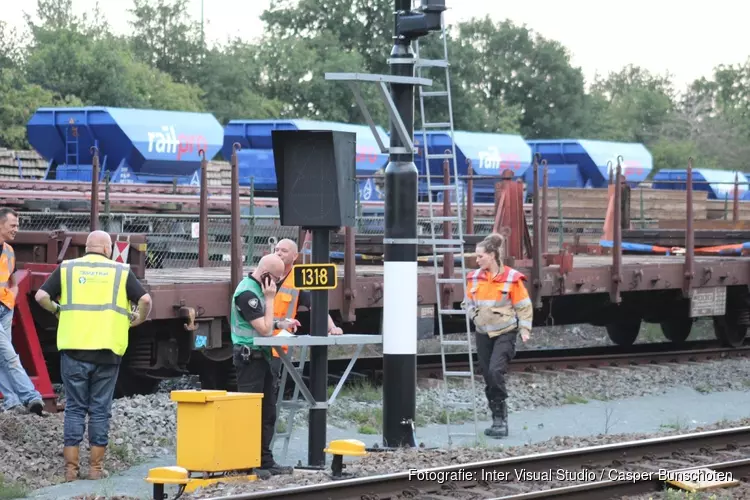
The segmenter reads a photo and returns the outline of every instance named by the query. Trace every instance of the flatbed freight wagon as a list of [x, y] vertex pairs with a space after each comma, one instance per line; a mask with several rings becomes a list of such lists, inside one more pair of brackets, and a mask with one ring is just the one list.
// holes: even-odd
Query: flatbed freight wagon
[[[613, 280], [613, 256], [574, 256], [567, 254], [557, 262], [535, 267], [518, 261], [516, 267], [529, 278], [526, 284], [532, 296], [540, 302], [534, 316], [534, 326], [587, 323], [606, 326], [613, 341], [624, 345], [635, 341], [642, 321], [661, 324], [667, 338], [678, 343], [689, 335], [693, 315], [715, 316], [714, 321], [718, 338], [728, 345], [736, 346], [742, 344], [750, 318], [749, 309], [750, 259], [742, 257], [695, 257], [692, 265], [695, 278], [690, 287], [692, 302], [684, 298], [685, 257], [621, 255], [620, 282]], [[131, 331], [131, 343], [125, 357], [118, 394], [146, 392], [154, 388], [159, 379], [194, 373], [205, 377], [219, 366], [227, 368], [231, 353], [228, 324], [229, 304], [231, 295], [230, 268], [144, 269], [143, 235], [129, 235], [129, 262], [154, 299], [150, 321]], [[55, 320], [33, 303], [33, 295], [61, 259], [82, 255], [86, 233], [19, 233], [16, 244], [20, 268], [31, 271], [25, 297], [30, 304], [34, 332], [27, 327], [23, 334], [25, 338], [37, 337], [48, 366], [56, 367]], [[383, 303], [383, 267], [374, 265], [339, 267], [338, 288], [329, 291], [329, 309], [335, 320], [348, 319], [342, 325], [346, 333], [379, 333]], [[435, 336], [436, 301], [434, 267], [420, 266], [418, 283], [420, 339]], [[457, 309], [462, 298], [461, 286], [446, 285], [450, 289], [452, 306]], [[126, 241], [127, 235], [113, 235], [113, 241]], [[53, 368], [48, 371], [54, 379], [59, 370]], [[300, 313], [304, 326], [308, 323], [305, 313]], [[13, 332], [17, 343], [24, 343]]]
[[[534, 304], [534, 326], [591, 324], [605, 327], [613, 343], [627, 346], [636, 340], [642, 322], [659, 323], [666, 339], [678, 343], [687, 339], [695, 318], [712, 317], [717, 338], [726, 346], [742, 345], [750, 320], [750, 258], [743, 256], [696, 256], [693, 240], [693, 190], [687, 190], [685, 229], [688, 242], [682, 255], [623, 255], [622, 178], [618, 168], [607, 212], [612, 245], [601, 244], [588, 249], [600, 255], [572, 255], [565, 245], [555, 253], [548, 252], [547, 238], [534, 242], [523, 216], [522, 185], [511, 180], [499, 182], [494, 229], [509, 233], [504, 261], [527, 276], [526, 284]], [[228, 322], [233, 282], [249, 271], [238, 258], [227, 267], [208, 267], [208, 232], [199, 235], [199, 266], [185, 269], [154, 269], [147, 266], [147, 234], [112, 234], [116, 260], [128, 262], [154, 298], [150, 320], [133, 330], [118, 382], [119, 395], [152, 390], [160, 379], [195, 373], [210, 385], [218, 381], [217, 374], [231, 372], [231, 346]], [[26, 366], [30, 366], [45, 397], [52, 398], [49, 374], [57, 375], [56, 320], [36, 305], [32, 296], [61, 260], [83, 256], [87, 232], [21, 231], [14, 242], [19, 270], [25, 273], [13, 337]], [[378, 265], [356, 265], [354, 228], [345, 228], [344, 264], [339, 266], [338, 286], [328, 292], [331, 317], [348, 333], [379, 334], [382, 330], [384, 269]], [[425, 339], [438, 335], [437, 322], [440, 316], [447, 316], [444, 333], [460, 333], [466, 328], [462, 316], [456, 314], [463, 299], [463, 284], [440, 284], [442, 309], [438, 310], [436, 275], [458, 277], [451, 264], [457, 256], [449, 253], [437, 265], [426, 258], [418, 268], [418, 338]], [[545, 211], [539, 208], [547, 204], [544, 184], [541, 196], [537, 191], [532, 209], [532, 227], [539, 227], [538, 235], [548, 235]], [[231, 255], [244, 255], [238, 214], [232, 218], [230, 237]], [[309, 328], [308, 312], [301, 311], [302, 332]], [[298, 228], [284, 227], [296, 235], [300, 248], [305, 250]], [[469, 269], [476, 267], [471, 255], [465, 255]], [[202, 207], [201, 220], [206, 221], [206, 206]], [[238, 189], [231, 196], [239, 198]]]

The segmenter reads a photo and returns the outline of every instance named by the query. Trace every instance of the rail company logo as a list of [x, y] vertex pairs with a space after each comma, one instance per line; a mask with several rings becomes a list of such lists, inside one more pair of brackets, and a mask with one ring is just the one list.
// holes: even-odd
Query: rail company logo
[[173, 126], [162, 126], [160, 132], [147, 132], [149, 143], [148, 148], [148, 152], [155, 152], [165, 154], [171, 154], [175, 155], [177, 160], [181, 160], [182, 155], [188, 153], [194, 153], [197, 155], [202, 148], [205, 152], [208, 147], [207, 140], [201, 135], [196, 135], [176, 134], [175, 130]]
[[378, 150], [373, 146], [366, 146], [358, 145], [356, 148], [356, 162], [358, 163], [362, 162], [369, 161], [369, 163], [374, 164], [377, 162]]
[[[623, 177], [628, 178], [643, 176], [645, 174], [645, 170], [639, 162], [632, 160], [621, 160], [621, 170]], [[609, 161], [613, 170], [613, 174], [616, 171], [617, 159], [616, 157]], [[608, 162], [607, 167], [607, 176], [609, 173], [610, 165]]]
[[500, 171], [504, 168], [514, 171], [520, 170], [521, 164], [518, 156], [514, 154], [508, 154], [504, 156], [500, 155], [498, 148], [494, 146], [489, 146], [486, 151], [479, 151], [478, 156], [479, 162], [478, 167], [479, 169]]

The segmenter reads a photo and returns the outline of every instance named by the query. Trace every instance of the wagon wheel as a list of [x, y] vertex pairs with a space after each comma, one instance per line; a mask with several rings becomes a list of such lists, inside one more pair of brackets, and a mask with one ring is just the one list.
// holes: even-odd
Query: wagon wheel
[[732, 320], [733, 319], [726, 316], [717, 316], [713, 317], [714, 332], [717, 339], [724, 345], [730, 347], [737, 347], [742, 346], [747, 332], [747, 326], [737, 324], [736, 320]]
[[134, 371], [127, 366], [122, 366], [119, 372], [115, 387], [115, 398], [127, 397], [131, 397], [135, 395], [140, 395], [151, 394], [155, 392], [160, 380], [143, 376]]
[[660, 324], [664, 337], [671, 342], [678, 343], [684, 342], [690, 335], [693, 323], [693, 318], [687, 317], [679, 317], [660, 322]]
[[606, 330], [611, 341], [618, 345], [632, 345], [636, 340], [640, 330], [641, 322], [641, 318], [638, 316], [619, 315], [617, 322], [606, 324]]

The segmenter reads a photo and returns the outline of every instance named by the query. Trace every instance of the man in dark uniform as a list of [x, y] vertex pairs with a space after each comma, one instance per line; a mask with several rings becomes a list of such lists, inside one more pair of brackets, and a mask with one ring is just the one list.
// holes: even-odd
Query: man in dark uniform
[[274, 475], [291, 473], [293, 468], [282, 466], [275, 462], [270, 446], [274, 433], [276, 418], [276, 405], [281, 363], [280, 358], [271, 356], [271, 348], [254, 345], [254, 338], [272, 336], [276, 329], [286, 329], [294, 331], [299, 324], [296, 320], [274, 320], [274, 300], [276, 296], [276, 283], [282, 279], [284, 270], [284, 263], [278, 256], [271, 254], [262, 257], [256, 269], [241, 281], [234, 293], [230, 317], [231, 336], [234, 347], [233, 352], [233, 362], [236, 369], [238, 392], [263, 393], [261, 441], [261, 461], [260, 470]]

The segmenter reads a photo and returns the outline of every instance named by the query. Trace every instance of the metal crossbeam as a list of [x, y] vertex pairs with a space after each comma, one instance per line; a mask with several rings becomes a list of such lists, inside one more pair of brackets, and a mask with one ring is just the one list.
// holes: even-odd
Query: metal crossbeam
[[384, 102], [391, 121], [395, 127], [402, 141], [406, 146], [402, 152], [408, 154], [414, 153], [414, 146], [409, 133], [391, 96], [387, 84], [414, 85], [419, 86], [420, 90], [424, 86], [432, 86], [432, 80], [427, 78], [377, 74], [355, 73], [325, 73], [325, 80], [342, 81], [347, 82], [363, 115], [375, 138], [382, 153], [386, 154], [391, 151], [383, 142], [379, 134], [375, 123], [359, 88], [359, 83], [368, 82], [376, 83], [378, 91]]

